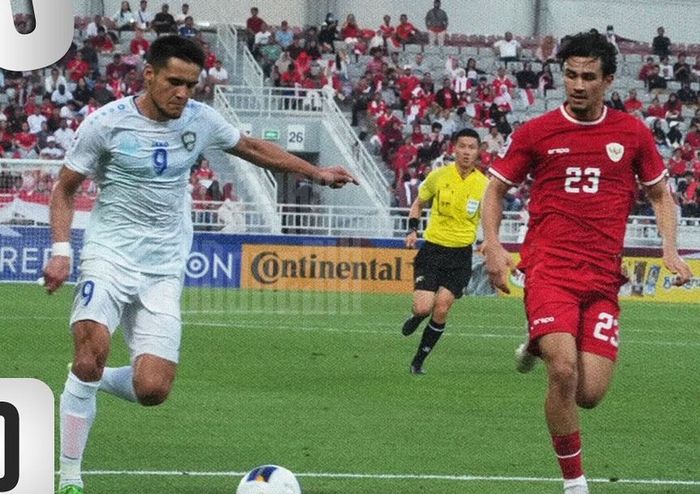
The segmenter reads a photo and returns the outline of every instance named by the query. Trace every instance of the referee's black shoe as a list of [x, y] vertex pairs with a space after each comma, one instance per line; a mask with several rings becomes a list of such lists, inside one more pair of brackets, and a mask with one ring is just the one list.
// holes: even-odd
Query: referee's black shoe
[[415, 375], [425, 375], [426, 371], [421, 367], [416, 367], [416, 366], [412, 364], [409, 366], [409, 370], [410, 374]]
[[424, 318], [419, 318], [412, 316], [405, 321], [402, 327], [402, 335], [407, 336], [413, 334], [420, 325]]

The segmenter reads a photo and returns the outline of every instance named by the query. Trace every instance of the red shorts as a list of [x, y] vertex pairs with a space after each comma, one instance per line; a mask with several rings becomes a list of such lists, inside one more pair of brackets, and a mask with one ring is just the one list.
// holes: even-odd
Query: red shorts
[[535, 354], [539, 354], [537, 340], [544, 335], [563, 332], [572, 334], [576, 338], [577, 350], [595, 354], [615, 361], [618, 353], [619, 339], [619, 329], [618, 320], [620, 312], [618, 293], [622, 277], [602, 271], [590, 266], [562, 267], [544, 266], [540, 264], [528, 269], [525, 280], [525, 308], [529, 325], [530, 351]]

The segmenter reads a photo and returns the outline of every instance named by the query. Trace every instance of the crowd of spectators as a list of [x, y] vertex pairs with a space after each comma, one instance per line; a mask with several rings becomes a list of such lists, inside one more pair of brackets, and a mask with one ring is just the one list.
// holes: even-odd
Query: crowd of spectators
[[[483, 136], [481, 167], [486, 170], [508, 137], [521, 124], [520, 118], [532, 118], [544, 109], [535, 104], [557, 87], [556, 38], [550, 35], [534, 41], [506, 32], [463, 57], [443, 52], [444, 44], [465, 39], [463, 35], [448, 32], [448, 15], [435, 0], [425, 16], [425, 30], [421, 30], [403, 13], [395, 25], [391, 14], [383, 15], [376, 28], [348, 13], [342, 23], [330, 12], [321, 26], [293, 27], [285, 20], [268, 24], [257, 7], [251, 8], [245, 29], [248, 45], [261, 66], [269, 84], [284, 89], [288, 95], [301, 96], [311, 88], [324, 91], [348, 111], [353, 126], [391, 178], [395, 206], [409, 206], [427, 172], [451, 159], [450, 135], [464, 128], [476, 128]], [[230, 75], [197, 28], [187, 3], [176, 17], [170, 14], [167, 3], [153, 16], [144, 0], [134, 14], [126, 0], [114, 17], [96, 16], [81, 28], [81, 35], [63, 60], [50, 69], [28, 73], [0, 72], [0, 92], [7, 96], [0, 109], [0, 157], [60, 159], [73, 133], [85, 116], [112, 99], [140, 92], [143, 85], [139, 74], [151, 37], [173, 32], [199, 41], [207, 55], [195, 98], [210, 100], [214, 84], [228, 84]], [[685, 216], [699, 216], [697, 184], [700, 171], [698, 125], [700, 102], [692, 84], [700, 77], [700, 61], [674, 49], [661, 26], [649, 47], [650, 54], [639, 68], [638, 78], [645, 85], [641, 98], [636, 88], [620, 88], [610, 94], [607, 106], [643, 118], [654, 135], [659, 150], [668, 163], [672, 187]], [[513, 212], [527, 206], [527, 185], [511, 191], [505, 209]], [[193, 184], [193, 197], [220, 200], [225, 194], [216, 187], [203, 195], [199, 183]], [[627, 41], [608, 26], [605, 35], [617, 46]], [[635, 213], [648, 214], [648, 204], [640, 194]], [[18, 20], [18, 29], [31, 29], [32, 19], [24, 16]], [[111, 62], [100, 71], [99, 57], [111, 57]], [[121, 41], [124, 31], [133, 31], [127, 44]], [[406, 48], [411, 45], [423, 45], [419, 50]], [[427, 51], [435, 43], [439, 51]], [[534, 108], [532, 112], [513, 111]]]
[[[528, 109], [558, 85], [552, 67], [556, 68], [557, 39], [550, 35], [542, 38], [525, 54], [522, 43], [509, 31], [493, 41], [486, 57], [470, 56], [465, 60], [441, 51], [426, 55], [429, 45], [444, 46], [449, 18], [436, 0], [426, 16], [426, 30], [421, 32], [403, 13], [394, 27], [391, 14], [384, 14], [376, 30], [360, 23], [351, 12], [341, 26], [331, 12], [320, 27], [292, 28], [283, 20], [277, 28], [263, 21], [257, 8], [252, 9], [247, 28], [251, 48], [271, 85], [287, 89], [289, 95], [301, 95], [308, 89], [321, 89], [334, 96], [342, 107], [348, 110], [352, 124], [386, 169], [393, 182], [394, 206], [409, 206], [422, 180], [430, 170], [451, 159], [450, 135], [466, 127], [475, 128], [484, 136], [481, 157], [481, 167], [486, 170], [509, 135], [521, 124], [513, 109]], [[671, 53], [671, 43], [654, 38], [653, 53], [638, 74], [648, 92], [640, 99], [635, 88], [614, 90], [606, 102], [609, 107], [634, 114], [645, 121], [654, 134], [660, 151], [668, 163], [675, 148], [683, 149], [683, 165], [677, 163], [671, 184], [684, 216], [700, 216], [697, 193], [698, 169], [697, 144], [686, 144], [696, 132], [691, 122], [697, 118], [700, 101], [691, 84], [700, 78], [700, 65], [691, 66], [684, 52]], [[512, 211], [526, 207], [527, 186], [512, 190], [504, 209]], [[607, 27], [605, 35], [620, 51], [620, 45], [628, 40], [616, 34], [612, 25]], [[635, 212], [639, 214], [649, 214], [649, 205], [641, 194]], [[406, 44], [422, 43], [422, 50], [406, 50]], [[541, 113], [542, 109], [525, 114], [529, 119]], [[680, 89], [671, 90], [670, 81], [681, 84]], [[694, 108], [697, 114], [693, 120], [686, 116]], [[436, 68], [435, 55], [445, 62]]]
[[[55, 160], [63, 159], [76, 131], [86, 116], [113, 100], [126, 96], [139, 94], [143, 87], [142, 72], [146, 53], [153, 38], [165, 34], [176, 34], [191, 38], [200, 44], [206, 53], [206, 65], [200, 76], [195, 98], [202, 100], [210, 98], [214, 84], [227, 84], [228, 74], [222, 63], [211, 50], [203, 34], [196, 28], [188, 4], [183, 4], [181, 13], [176, 16], [171, 15], [167, 4], [161, 5], [160, 12], [153, 15], [148, 8], [148, 0], [141, 0], [138, 11], [132, 12], [128, 1], [123, 1], [119, 10], [113, 17], [96, 15], [88, 19], [76, 19], [76, 34], [69, 50], [63, 58], [54, 65], [45, 69], [25, 72], [15, 72], [0, 69], [0, 158]], [[0, 194], [4, 203], [15, 196], [39, 202], [47, 202], [57, 170], [51, 167], [14, 172], [4, 165], [0, 171]], [[218, 180], [199, 180], [192, 194], [201, 200], [223, 200], [228, 196], [233, 197], [231, 183], [220, 187]], [[16, 17], [16, 27], [21, 32], [27, 32], [33, 28], [33, 16], [19, 13]], [[93, 198], [98, 194], [93, 182], [87, 180], [78, 195]], [[202, 184], [208, 185], [202, 193]]]

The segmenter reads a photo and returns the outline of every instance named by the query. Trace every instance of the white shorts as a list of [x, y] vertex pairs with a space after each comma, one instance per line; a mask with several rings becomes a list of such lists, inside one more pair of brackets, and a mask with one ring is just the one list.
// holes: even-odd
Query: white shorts
[[184, 277], [169, 275], [153, 275], [136, 272], [101, 259], [89, 259], [81, 262], [81, 273], [76, 286], [75, 296], [70, 321], [71, 326], [78, 321], [89, 320], [95, 321], [107, 327], [112, 335], [121, 324], [132, 362], [140, 355], [146, 354], [154, 355], [173, 362], [178, 363], [182, 328], [180, 312], [180, 300]]

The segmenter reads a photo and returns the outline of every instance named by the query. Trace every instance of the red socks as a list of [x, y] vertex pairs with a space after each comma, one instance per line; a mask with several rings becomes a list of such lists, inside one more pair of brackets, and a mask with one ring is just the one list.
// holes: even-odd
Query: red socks
[[574, 479], [583, 476], [581, 453], [581, 444], [580, 431], [561, 436], [552, 436], [553, 445], [564, 479]]

